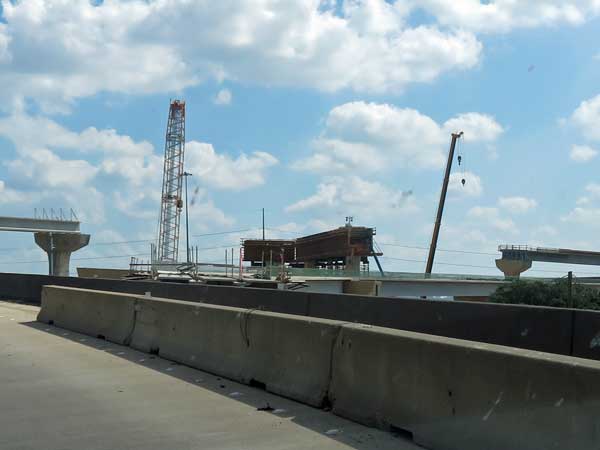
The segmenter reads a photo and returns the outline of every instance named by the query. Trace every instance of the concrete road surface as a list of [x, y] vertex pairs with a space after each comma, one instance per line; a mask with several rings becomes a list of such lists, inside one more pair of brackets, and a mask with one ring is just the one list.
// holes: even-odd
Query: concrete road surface
[[38, 307], [0, 301], [0, 450], [119, 450], [140, 449], [173, 450], [202, 449], [250, 450], [255, 449], [381, 449], [412, 450], [420, 448], [400, 437], [353, 423], [322, 411], [144, 353], [58, 328], [35, 322]]

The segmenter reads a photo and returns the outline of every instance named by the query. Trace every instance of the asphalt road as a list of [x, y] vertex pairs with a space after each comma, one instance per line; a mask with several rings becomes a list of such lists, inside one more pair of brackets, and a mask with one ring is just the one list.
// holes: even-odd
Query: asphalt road
[[200, 449], [204, 450], [305, 449], [381, 449], [414, 450], [420, 447], [392, 434], [362, 426], [317, 409], [125, 347], [36, 322], [37, 307], [0, 301], [0, 450], [127, 450], [131, 449], [170, 450]]

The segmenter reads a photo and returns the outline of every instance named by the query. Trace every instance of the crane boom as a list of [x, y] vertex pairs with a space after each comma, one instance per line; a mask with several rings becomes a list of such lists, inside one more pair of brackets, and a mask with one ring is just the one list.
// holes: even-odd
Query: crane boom
[[182, 184], [184, 169], [185, 135], [185, 102], [180, 100], [173, 100], [170, 104], [166, 135], [163, 176], [158, 242], [158, 252], [157, 256], [158, 262], [177, 262], [178, 256], [180, 217], [183, 204], [182, 199]]

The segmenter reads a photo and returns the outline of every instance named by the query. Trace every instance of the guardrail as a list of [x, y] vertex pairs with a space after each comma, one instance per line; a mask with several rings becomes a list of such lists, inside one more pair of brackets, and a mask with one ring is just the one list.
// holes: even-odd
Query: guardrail
[[501, 252], [508, 251], [522, 251], [542, 253], [560, 253], [560, 249], [556, 248], [534, 247], [529, 246], [525, 245], [500, 245], [497, 250]]

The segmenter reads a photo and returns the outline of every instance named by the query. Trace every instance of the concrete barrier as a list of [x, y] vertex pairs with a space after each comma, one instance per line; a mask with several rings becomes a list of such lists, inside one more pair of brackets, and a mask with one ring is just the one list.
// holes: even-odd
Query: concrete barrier
[[42, 293], [42, 306], [37, 320], [46, 323], [52, 323], [56, 326], [96, 337], [102, 337], [112, 342], [120, 344], [128, 344], [134, 325], [134, 298], [115, 293], [54, 286], [44, 286]]
[[440, 337], [363, 325], [347, 325], [342, 327], [334, 352], [332, 381], [330, 392], [334, 413], [365, 424], [411, 434], [416, 442], [428, 448], [444, 450], [499, 450], [514, 449], [527, 450], [556, 449], [587, 450], [600, 447], [600, 362]]
[[532, 351], [358, 324], [166, 299], [62, 287], [45, 286], [39, 320], [93, 336], [102, 335], [109, 340], [156, 353], [165, 358], [245, 383], [318, 407], [331, 404], [334, 413], [364, 424], [411, 435], [417, 443], [434, 450], [539, 450], [555, 449], [584, 450], [600, 448], [600, 362]]
[[93, 336], [101, 335], [111, 341], [128, 345], [139, 350], [156, 353], [165, 358], [244, 383], [263, 387], [268, 391], [319, 407], [326, 403], [331, 373], [332, 348], [343, 323], [333, 321], [282, 314], [134, 295], [62, 287], [46, 286], [43, 290], [42, 309], [37, 320]]
[[316, 294], [265, 289], [181, 284], [147, 281], [135, 281], [56, 277], [16, 274], [0, 274], [0, 298], [21, 299], [38, 303], [43, 284], [49, 284], [143, 295], [146, 291], [157, 297], [250, 309], [254, 308], [268, 311], [342, 321], [364, 323], [391, 328], [541, 351], [596, 359], [600, 359], [600, 347], [589, 348], [600, 328], [600, 312], [577, 312], [573, 310], [519, 305], [506, 305], [463, 302], [435, 301], [333, 294]]
[[263, 387], [267, 390], [314, 406], [320, 406], [326, 402], [330, 373], [331, 354], [341, 323], [319, 319], [310, 319], [289, 315], [163, 299], [138, 298], [136, 302], [137, 318], [131, 346], [141, 350], [157, 352], [161, 357], [245, 383]]
[[448, 301], [432, 301], [409, 299], [377, 298], [357, 296], [312, 294], [310, 298], [308, 315], [350, 322], [362, 323], [384, 327], [435, 335], [555, 353], [569, 355], [571, 350], [572, 318], [573, 310], [530, 306]]
[[574, 330], [572, 354], [585, 358], [600, 360], [600, 314], [595, 311], [580, 310], [574, 312], [573, 329]]

